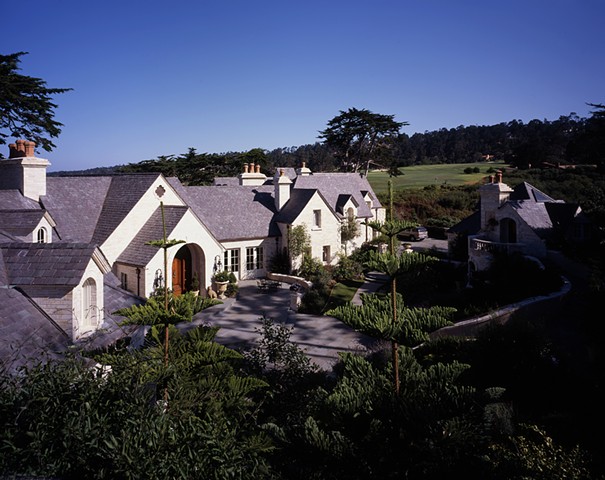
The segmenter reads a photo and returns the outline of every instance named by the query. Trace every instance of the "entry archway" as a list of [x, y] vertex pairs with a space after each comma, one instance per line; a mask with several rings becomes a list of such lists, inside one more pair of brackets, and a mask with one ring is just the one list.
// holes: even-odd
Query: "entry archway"
[[197, 275], [200, 285], [200, 290], [205, 290], [205, 256], [203, 251], [197, 244], [188, 244], [181, 247], [175, 255], [172, 261], [172, 288], [173, 294], [177, 296], [191, 290], [192, 281], [194, 274]]

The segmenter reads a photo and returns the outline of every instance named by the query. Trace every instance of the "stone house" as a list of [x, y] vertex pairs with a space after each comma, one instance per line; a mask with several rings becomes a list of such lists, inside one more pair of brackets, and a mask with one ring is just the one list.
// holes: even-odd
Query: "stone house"
[[539, 259], [546, 258], [548, 250], [559, 247], [562, 243], [581, 244], [590, 239], [590, 222], [579, 206], [554, 199], [526, 182], [517, 185], [514, 189], [502, 182], [502, 175], [499, 171], [496, 176], [490, 177], [489, 183], [483, 185], [479, 188], [480, 202], [478, 211], [447, 230], [448, 242], [451, 252], [455, 242], [467, 241], [469, 273], [489, 269], [495, 253], [500, 252], [511, 254], [517, 252]]
[[[300, 169], [279, 169], [272, 178], [264, 175], [258, 165], [246, 165], [239, 177], [216, 179], [213, 186], [185, 186], [177, 178], [167, 178], [160, 174], [127, 174], [92, 176], [46, 176], [49, 161], [35, 156], [33, 143], [20, 140], [11, 146], [9, 159], [0, 159], [0, 292], [6, 302], [0, 309], [0, 358], [10, 357], [17, 344], [20, 358], [31, 357], [42, 351], [58, 352], [74, 343], [103, 346], [130, 332], [119, 327], [119, 320], [111, 314], [118, 309], [142, 301], [160, 287], [168, 286], [176, 295], [190, 290], [194, 273], [199, 280], [202, 292], [212, 284], [212, 276], [219, 270], [230, 270], [239, 279], [263, 277], [267, 274], [272, 256], [287, 247], [288, 229], [302, 224], [307, 225], [311, 238], [312, 255], [326, 264], [335, 264], [342, 247], [340, 228], [345, 220], [360, 223], [359, 234], [349, 242], [352, 250], [371, 238], [372, 232], [360, 224], [367, 219], [385, 220], [384, 210], [366, 179], [356, 174], [314, 174], [303, 165]], [[162, 239], [165, 230], [167, 238], [182, 242], [167, 249], [166, 268], [163, 250], [147, 243]], [[26, 343], [19, 343], [15, 335]]]

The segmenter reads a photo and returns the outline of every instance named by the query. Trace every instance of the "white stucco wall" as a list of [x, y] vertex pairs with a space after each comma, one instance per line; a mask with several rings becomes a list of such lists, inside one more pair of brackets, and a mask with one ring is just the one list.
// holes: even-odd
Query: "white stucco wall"
[[[194, 214], [189, 209], [172, 231], [167, 234], [169, 239], [184, 240], [185, 244], [178, 244], [168, 249], [168, 271], [166, 276], [169, 288], [171, 285], [173, 260], [178, 251], [185, 245], [189, 247], [192, 254], [192, 270], [199, 273], [200, 289], [204, 289], [211, 284], [212, 270], [214, 259], [218, 254], [222, 261], [223, 247], [210, 233]], [[148, 296], [153, 292], [153, 285], [156, 270], [164, 271], [164, 256], [163, 249], [159, 248], [157, 252], [145, 268], [141, 278], [141, 295]]]
[[[105, 316], [104, 301], [104, 280], [103, 273], [95, 261], [91, 259], [88, 264], [78, 286], [73, 289], [72, 296], [72, 331], [67, 333], [72, 335], [72, 339], [76, 339], [87, 335], [98, 329], [102, 324]], [[86, 325], [84, 318], [86, 314], [86, 305], [84, 305], [84, 284], [90, 277], [95, 281], [96, 301], [96, 323], [93, 325]]]
[[[242, 280], [254, 278], [264, 277], [270, 269], [271, 261], [279, 246], [274, 237], [268, 238], [250, 239], [234, 242], [224, 242], [225, 250], [239, 249], [239, 272], [235, 273], [237, 278]], [[263, 247], [263, 269], [247, 270], [247, 248], [255, 248], [258, 247]], [[221, 256], [221, 262], [225, 261]]]
[[28, 240], [32, 243], [38, 243], [38, 232], [40, 228], [44, 228], [46, 232], [46, 239], [45, 243], [53, 243], [53, 227], [47, 219], [43, 217], [33, 230]]
[[[147, 191], [135, 205], [114, 231], [106, 240], [101, 247], [102, 250], [110, 264], [113, 264], [119, 256], [160, 205], [161, 200], [165, 206], [181, 206], [185, 205], [183, 201], [173, 189], [163, 176], [159, 175]], [[165, 191], [161, 199], [155, 194], [156, 190], [161, 185]]]
[[[311, 241], [311, 251], [312, 257], [322, 261], [323, 251], [323, 246], [330, 246], [330, 258], [327, 264], [332, 264], [337, 263], [337, 254], [341, 252], [340, 229], [340, 221], [326, 204], [318, 193], [314, 194], [305, 208], [291, 225], [296, 226], [302, 224], [306, 224]], [[314, 227], [314, 210], [321, 210], [321, 228]]]

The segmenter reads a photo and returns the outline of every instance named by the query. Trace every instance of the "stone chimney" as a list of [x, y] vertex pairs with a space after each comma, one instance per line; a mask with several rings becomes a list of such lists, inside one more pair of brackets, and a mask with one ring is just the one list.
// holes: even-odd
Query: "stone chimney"
[[292, 182], [285, 173], [281, 168], [279, 178], [274, 183], [274, 196], [275, 204], [277, 211], [280, 211], [283, 207], [288, 201], [290, 197], [290, 190]]
[[488, 225], [496, 219], [496, 212], [501, 205], [509, 199], [510, 195], [513, 191], [510, 187], [502, 182], [502, 172], [498, 171], [495, 177], [490, 176], [490, 182], [484, 185], [479, 188], [480, 198], [480, 205], [481, 227], [482, 231], [489, 231]]
[[306, 167], [306, 163], [304, 162], [302, 162], [302, 166], [300, 168], [296, 169], [296, 172], [298, 176], [307, 176], [311, 174], [312, 173], [310, 169]]
[[245, 162], [244, 167], [244, 171], [239, 176], [239, 184], [242, 186], [260, 186], [264, 184], [267, 179], [266, 175], [262, 174], [260, 170], [260, 164], [255, 165], [254, 163], [246, 164]]
[[5, 190], [12, 189], [20, 190], [23, 195], [36, 201], [39, 201], [40, 197], [46, 195], [46, 170], [50, 163], [48, 160], [35, 157], [35, 142], [19, 139], [13, 144], [9, 144], [9, 159], [0, 160], [0, 188]]

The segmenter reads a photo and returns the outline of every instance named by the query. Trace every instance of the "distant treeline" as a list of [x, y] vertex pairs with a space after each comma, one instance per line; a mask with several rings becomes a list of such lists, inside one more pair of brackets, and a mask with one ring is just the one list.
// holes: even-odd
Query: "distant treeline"
[[[596, 109], [590, 118], [581, 118], [573, 113], [553, 121], [545, 120], [532, 120], [527, 123], [517, 120], [490, 126], [465, 126], [409, 135], [403, 133], [392, 139], [388, 165], [383, 159], [373, 167], [396, 171], [396, 167], [423, 164], [464, 163], [491, 160], [500, 160], [522, 169], [561, 164], [597, 165], [601, 170], [605, 165], [605, 117], [602, 106], [595, 105]], [[246, 152], [200, 153], [193, 148], [180, 155], [162, 155], [156, 158], [126, 165], [68, 173], [95, 174], [106, 174], [112, 172], [160, 172], [168, 176], [177, 176], [184, 184], [195, 185], [210, 184], [216, 176], [235, 176], [241, 172], [245, 163], [260, 164], [263, 173], [272, 174], [278, 166], [297, 167], [304, 162], [313, 171], [339, 171], [340, 165], [327, 145], [318, 143], [274, 149], [270, 151], [258, 148]]]

